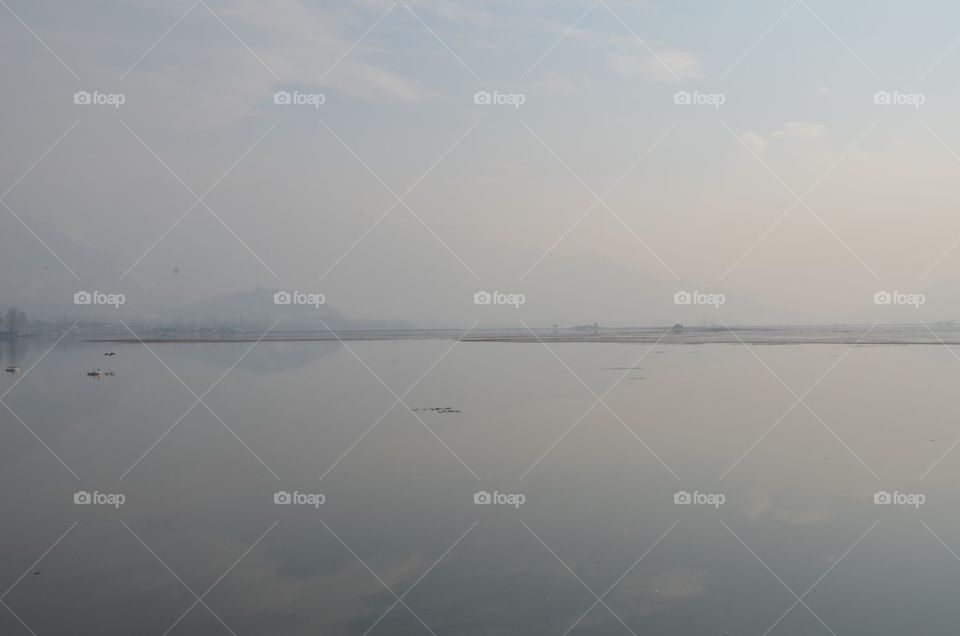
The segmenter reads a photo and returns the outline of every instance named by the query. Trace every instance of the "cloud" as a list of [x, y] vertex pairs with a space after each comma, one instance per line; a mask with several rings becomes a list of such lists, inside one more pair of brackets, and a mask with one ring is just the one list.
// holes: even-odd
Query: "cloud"
[[607, 66], [623, 77], [645, 77], [661, 81], [680, 81], [688, 79], [698, 79], [704, 77], [698, 60], [692, 52], [675, 50], [653, 50], [649, 52], [645, 50], [640, 52], [633, 53], [613, 52], [608, 54], [606, 60]]
[[826, 131], [824, 124], [813, 124], [805, 122], [793, 121], [786, 124], [770, 133], [769, 139], [795, 139], [815, 141], [821, 139], [824, 135]]
[[766, 135], [750, 130], [741, 133], [740, 140], [752, 151], [756, 154], [763, 154], [772, 141], [795, 140], [812, 142], [821, 140], [826, 135], [826, 129], [824, 125], [797, 121], [792, 121], [784, 124]]
[[740, 135], [740, 139], [751, 150], [756, 154], [762, 154], [767, 149], [767, 140], [761, 135], [752, 131], [746, 131]]
[[419, 83], [389, 69], [364, 62], [344, 60], [327, 79], [327, 83], [336, 89], [354, 97], [382, 103], [414, 103], [436, 95], [426, 89]]

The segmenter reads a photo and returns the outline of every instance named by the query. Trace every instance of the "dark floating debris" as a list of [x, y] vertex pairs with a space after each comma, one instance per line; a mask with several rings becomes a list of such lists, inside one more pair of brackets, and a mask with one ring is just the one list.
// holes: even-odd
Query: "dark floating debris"
[[86, 373], [87, 376], [93, 377], [99, 380], [107, 376], [114, 376], [116, 372], [110, 371], [103, 371], [98, 368], [93, 370]]
[[4, 368], [6, 369], [4, 370], [8, 373], [14, 374], [20, 372], [20, 367], [12, 366]]
[[438, 414], [444, 414], [461, 413], [460, 409], [455, 409], [451, 407], [429, 407], [427, 408], [421, 408], [411, 409], [415, 412], [430, 412]]
[[104, 356], [112, 356], [116, 355], [115, 352], [108, 352], [104, 353]]

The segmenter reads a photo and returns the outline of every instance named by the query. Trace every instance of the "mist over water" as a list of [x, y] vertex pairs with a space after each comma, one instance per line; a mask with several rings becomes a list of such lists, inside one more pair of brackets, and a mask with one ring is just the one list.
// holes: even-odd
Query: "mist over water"
[[[152, 345], [163, 364], [139, 343], [108, 346], [117, 353], [102, 365], [104, 344], [64, 342], [39, 360], [49, 343], [26, 343], [17, 353], [20, 366], [36, 368], [6, 396], [1, 420], [9, 441], [2, 449], [4, 523], [0, 567], [13, 578], [31, 568], [4, 599], [38, 633], [128, 633], [169, 626], [213, 585], [177, 625], [176, 633], [201, 634], [224, 629], [213, 613], [238, 632], [363, 634], [375, 622], [382, 633], [425, 631], [465, 633], [555, 632], [622, 633], [627, 628], [638, 633], [762, 632], [828, 569], [813, 591], [781, 620], [779, 629], [809, 632], [828, 626], [849, 634], [942, 633], [957, 619], [948, 597], [958, 567], [947, 549], [960, 534], [951, 496], [957, 460], [949, 451], [956, 438], [949, 388], [960, 374], [960, 365], [944, 347], [798, 344], [776, 346], [577, 343], [536, 344], [420, 340], [292, 343], [250, 343]], [[924, 494], [922, 505], [875, 504], [875, 492]], [[76, 492], [123, 495], [123, 505], [73, 503]], [[117, 373], [99, 380], [84, 374], [94, 363]], [[70, 527], [68, 534], [34, 567], [29, 564]], [[276, 493], [289, 493], [292, 503], [275, 503]], [[215, 382], [201, 405], [185, 411]]]
[[646, 0], [176, 0], [0, 1], [0, 635], [244, 634], [361, 636], [530, 634], [845, 635], [957, 634], [960, 551], [957, 384], [960, 379], [960, 221], [957, 212], [960, 5], [782, 0], [761, 3]]

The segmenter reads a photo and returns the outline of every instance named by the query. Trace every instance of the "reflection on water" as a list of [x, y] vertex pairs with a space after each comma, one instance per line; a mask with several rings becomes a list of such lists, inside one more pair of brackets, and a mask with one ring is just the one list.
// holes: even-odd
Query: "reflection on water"
[[[960, 459], [955, 399], [960, 363], [946, 347], [825, 344], [788, 345], [601, 343], [510, 343], [435, 340], [190, 344], [103, 344], [63, 341], [44, 356], [51, 342], [0, 343], [4, 365], [20, 365], [25, 372], [2, 377], [0, 468], [3, 480], [0, 567], [2, 598], [0, 633], [57, 634], [174, 633], [235, 633], [311, 634], [625, 634], [855, 634], [954, 633], [959, 611], [952, 599], [960, 577], [960, 520], [955, 505]], [[123, 505], [73, 503], [79, 490], [100, 498], [123, 494]], [[96, 366], [116, 373], [97, 382], [85, 373]], [[923, 505], [905, 505], [904, 494], [923, 494]], [[894, 503], [874, 504], [874, 494], [886, 492]]]

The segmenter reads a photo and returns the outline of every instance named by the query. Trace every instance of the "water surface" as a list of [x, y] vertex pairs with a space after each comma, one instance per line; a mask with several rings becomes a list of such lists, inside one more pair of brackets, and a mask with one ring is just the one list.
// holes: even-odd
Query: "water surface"
[[[0, 633], [57, 634], [172, 634], [625, 634], [954, 634], [960, 614], [955, 599], [960, 577], [960, 516], [957, 511], [960, 361], [946, 346], [794, 343], [776, 346], [731, 344], [458, 342], [446, 339], [301, 342], [121, 344], [62, 341], [45, 355], [52, 342], [23, 340], [2, 350], [3, 365], [16, 364], [24, 371], [1, 378], [0, 432], [0, 505], [5, 512], [0, 530]], [[324, 494], [322, 506], [276, 505], [276, 491]], [[76, 491], [124, 494], [122, 506], [74, 504]], [[923, 494], [922, 506], [874, 504], [877, 491]], [[674, 504], [677, 491], [724, 495], [720, 506]], [[524, 495], [521, 506], [473, 503], [477, 491]], [[85, 373], [96, 366], [117, 374], [98, 381]]]

